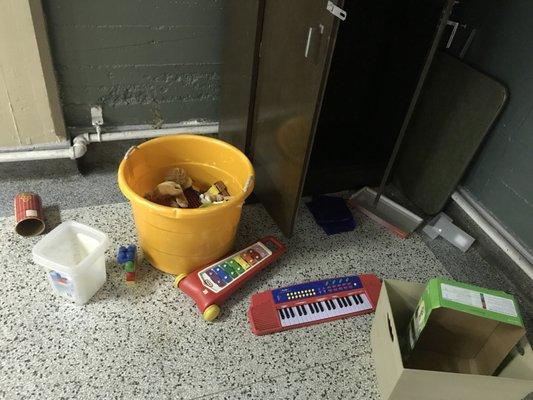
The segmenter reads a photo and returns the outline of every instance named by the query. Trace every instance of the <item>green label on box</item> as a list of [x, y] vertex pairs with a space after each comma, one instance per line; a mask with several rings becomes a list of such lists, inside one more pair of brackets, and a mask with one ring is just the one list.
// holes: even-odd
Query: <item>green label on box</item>
[[502, 291], [493, 290], [450, 280], [442, 278], [431, 279], [429, 285], [431, 290], [436, 298], [436, 305], [439, 307], [445, 307], [506, 323], [523, 327], [523, 323], [519, 313], [516, 302], [513, 296]]
[[435, 278], [430, 280], [424, 292], [421, 297], [409, 326], [408, 338], [410, 347], [413, 348], [420, 334], [428, 320], [432, 310], [443, 307], [502, 322], [523, 327], [523, 323], [519, 314], [516, 302], [513, 296], [504, 292], [482, 288], [477, 286], [442, 278]]
[[515, 305], [512, 299], [510, 299], [485, 293], [475, 290], [462, 288], [448, 284], [442, 283], [440, 286], [443, 299], [466, 305], [507, 315], [517, 318], [518, 314]]

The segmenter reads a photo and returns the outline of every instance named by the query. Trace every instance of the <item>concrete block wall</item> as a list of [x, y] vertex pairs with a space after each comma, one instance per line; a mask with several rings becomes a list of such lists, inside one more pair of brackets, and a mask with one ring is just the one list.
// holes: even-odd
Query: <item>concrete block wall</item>
[[223, 0], [43, 0], [54, 61], [66, 123], [70, 127], [90, 126], [90, 105], [103, 105], [105, 125], [146, 125], [157, 126], [194, 119], [217, 120], [217, 111], [222, 23]]

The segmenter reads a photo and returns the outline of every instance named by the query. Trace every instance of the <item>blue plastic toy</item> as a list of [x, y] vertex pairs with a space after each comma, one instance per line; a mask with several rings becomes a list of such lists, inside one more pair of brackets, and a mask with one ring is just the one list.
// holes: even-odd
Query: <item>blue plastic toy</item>
[[125, 273], [125, 280], [126, 284], [136, 284], [136, 278], [137, 262], [136, 258], [137, 254], [137, 249], [136, 245], [130, 245], [126, 248], [125, 246], [121, 246], [118, 251], [117, 256], [117, 263], [124, 269]]

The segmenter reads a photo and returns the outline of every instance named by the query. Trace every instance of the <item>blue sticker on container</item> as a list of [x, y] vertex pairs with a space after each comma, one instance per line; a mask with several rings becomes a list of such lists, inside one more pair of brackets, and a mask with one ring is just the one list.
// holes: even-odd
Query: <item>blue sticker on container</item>
[[74, 294], [73, 282], [69, 277], [62, 275], [56, 271], [50, 270], [49, 275], [56, 291], [60, 294], [67, 297], [72, 298], [74, 297], [73, 292]]

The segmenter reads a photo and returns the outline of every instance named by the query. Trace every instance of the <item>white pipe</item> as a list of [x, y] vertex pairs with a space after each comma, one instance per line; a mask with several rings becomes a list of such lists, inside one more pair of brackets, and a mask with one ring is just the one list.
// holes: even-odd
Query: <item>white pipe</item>
[[529, 278], [533, 280], [533, 265], [511, 244], [473, 207], [459, 192], [455, 191], [451, 197], [458, 205], [504, 252], [529, 276]]
[[90, 143], [137, 139], [145, 139], [163, 136], [182, 134], [216, 134], [218, 131], [218, 123], [211, 124], [185, 125], [172, 128], [120, 131], [116, 132], [90, 133], [86, 133], [78, 135], [74, 138], [72, 146], [67, 148], [52, 149], [46, 150], [31, 150], [7, 152], [0, 152], [0, 162], [12, 162], [36, 160], [61, 159], [74, 159], [82, 157], [87, 151], [87, 148]]
[[211, 123], [213, 124], [195, 125], [187, 125], [171, 128], [137, 130], [110, 132], [104, 132], [100, 134], [100, 141], [97, 133], [88, 134], [83, 134], [88, 136], [90, 143], [99, 142], [99, 141], [103, 142], [124, 140], [137, 139], [143, 139], [180, 134], [185, 134], [189, 133], [194, 134], [216, 134], [218, 131], [218, 123]]
[[62, 149], [41, 150], [37, 150], [14, 152], [10, 152], [0, 153], [0, 162], [15, 162], [20, 161], [39, 160], [56, 159], [73, 158], [73, 147], [69, 147]]

